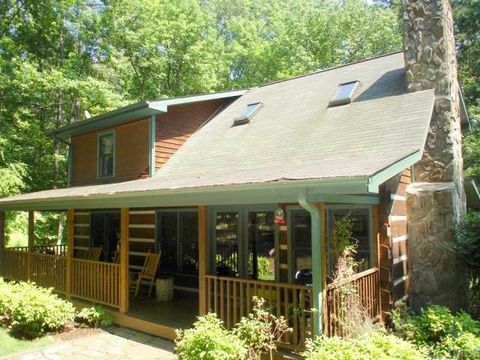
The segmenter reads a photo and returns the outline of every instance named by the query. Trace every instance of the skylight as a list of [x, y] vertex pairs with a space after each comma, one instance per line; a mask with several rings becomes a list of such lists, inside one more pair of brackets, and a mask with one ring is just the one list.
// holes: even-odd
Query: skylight
[[239, 125], [244, 124], [249, 122], [250, 120], [255, 114], [261, 108], [262, 104], [261, 102], [257, 102], [255, 103], [251, 103], [245, 106], [245, 107], [241, 112], [238, 118], [235, 119], [233, 125]]
[[343, 83], [338, 86], [337, 92], [334, 98], [329, 104], [329, 106], [333, 106], [346, 104], [351, 103], [354, 93], [358, 85], [359, 81], [353, 81], [351, 82]]

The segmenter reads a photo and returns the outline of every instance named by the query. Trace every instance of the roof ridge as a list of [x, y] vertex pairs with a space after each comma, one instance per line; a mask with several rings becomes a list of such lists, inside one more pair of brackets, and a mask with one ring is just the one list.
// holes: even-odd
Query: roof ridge
[[279, 83], [297, 79], [313, 75], [330, 71], [349, 66], [354, 65], [365, 62], [374, 60], [385, 57], [390, 56], [404, 52], [404, 50], [400, 50], [384, 54], [376, 55], [372, 57], [361, 60], [359, 60], [345, 64], [336, 65], [328, 68], [318, 70], [308, 73], [284, 79], [277, 80], [263, 84], [257, 86], [258, 88], [273, 85]]

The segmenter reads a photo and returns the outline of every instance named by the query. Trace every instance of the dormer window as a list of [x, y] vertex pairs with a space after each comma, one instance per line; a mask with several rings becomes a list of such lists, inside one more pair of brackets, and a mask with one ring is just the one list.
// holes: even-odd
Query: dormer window
[[241, 112], [239, 117], [235, 119], [233, 124], [234, 126], [239, 125], [241, 125], [249, 122], [262, 106], [263, 105], [260, 101], [255, 103], [251, 103], [245, 106], [245, 107]]
[[114, 176], [115, 168], [115, 136], [114, 132], [109, 132], [107, 133], [99, 134], [98, 137], [98, 178], [106, 178]]
[[343, 83], [338, 86], [338, 88], [336, 94], [334, 98], [329, 104], [330, 107], [335, 106], [347, 104], [351, 103], [355, 92], [358, 86], [359, 82], [360, 81], [352, 81], [350, 82]]

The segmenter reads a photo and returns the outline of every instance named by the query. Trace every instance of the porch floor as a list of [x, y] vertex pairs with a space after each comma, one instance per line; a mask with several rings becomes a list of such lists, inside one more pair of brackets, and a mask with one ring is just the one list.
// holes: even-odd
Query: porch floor
[[174, 299], [169, 302], [157, 302], [156, 298], [146, 296], [130, 297], [129, 306], [129, 312], [125, 315], [176, 329], [190, 328], [198, 315], [198, 293], [193, 292], [179, 291], [174, 291]]

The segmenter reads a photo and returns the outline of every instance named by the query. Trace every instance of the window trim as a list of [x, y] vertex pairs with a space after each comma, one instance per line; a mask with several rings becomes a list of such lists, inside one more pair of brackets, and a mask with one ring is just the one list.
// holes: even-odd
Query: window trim
[[[105, 179], [112, 178], [116, 176], [116, 135], [115, 130], [109, 130], [111, 131], [102, 132], [97, 134], [97, 150], [96, 154], [97, 166], [97, 179]], [[100, 176], [100, 138], [108, 135], [112, 135], [113, 137], [113, 164], [112, 175], [106, 176]]]

